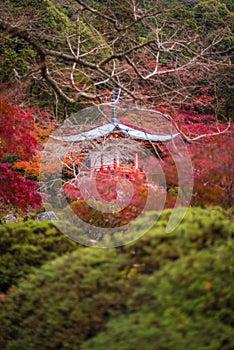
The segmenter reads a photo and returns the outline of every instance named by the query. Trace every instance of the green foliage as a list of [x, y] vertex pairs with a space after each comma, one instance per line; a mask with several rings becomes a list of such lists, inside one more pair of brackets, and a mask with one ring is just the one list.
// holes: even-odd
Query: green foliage
[[55, 228], [52, 222], [43, 221], [39, 222], [27, 221], [29, 222], [11, 223], [4, 225], [0, 225], [0, 289], [3, 293], [10, 287], [17, 284], [18, 279], [33, 271], [49, 260], [51, 260], [65, 253], [73, 251], [77, 248], [77, 244], [67, 238]]
[[[77, 42], [81, 43], [79, 50], [82, 59], [89, 63], [94, 63], [98, 64], [113, 53], [116, 54], [115, 65], [116, 72], [126, 72], [123, 80], [125, 84], [130, 78], [130, 85], [135, 85], [133, 90], [137, 91], [141, 90], [131, 73], [126, 71], [126, 61], [122, 53], [129, 49], [131, 59], [133, 53], [132, 49], [140, 44], [145, 44], [150, 38], [154, 42], [146, 51], [143, 46], [136, 54], [139, 58], [138, 67], [148, 65], [150, 58], [154, 61], [155, 56], [160, 49], [160, 65], [164, 67], [168, 65], [182, 66], [187, 61], [207, 46], [211, 45], [210, 50], [213, 51], [210, 69], [213, 61], [224, 62], [225, 74], [219, 64], [218, 74], [223, 76], [222, 81], [216, 76], [216, 72], [204, 77], [205, 83], [215, 87], [219, 97], [227, 101], [224, 106], [225, 117], [233, 112], [233, 108], [230, 98], [232, 94], [229, 81], [226, 81], [226, 74], [231, 76], [228, 70], [231, 60], [231, 51], [234, 42], [233, 33], [233, 5], [231, 0], [162, 0], [136, 1], [135, 16], [133, 10], [133, 3], [128, 6], [121, 0], [108, 1], [88, 0], [84, 2], [95, 9], [90, 12], [85, 10], [74, 0], [65, 1], [59, 0], [4, 0], [3, 15], [22, 29], [27, 30], [30, 35], [46, 49], [53, 49], [66, 55], [71, 53], [76, 56]], [[9, 33], [6, 31], [1, 34], [2, 41], [0, 82], [17, 81], [20, 75], [25, 77], [20, 80], [28, 83], [25, 89], [27, 101], [31, 104], [52, 109], [57, 119], [62, 119], [71, 113], [78, 111], [85, 102], [90, 102], [88, 96], [80, 97], [79, 101], [73, 104], [49, 83], [45, 78], [41, 79], [41, 73], [35, 69], [40, 67], [40, 55], [25, 42], [15, 38], [9, 38]], [[71, 99], [78, 95], [76, 89], [92, 92], [109, 90], [113, 82], [107, 80], [113, 69], [111, 61], [101, 66], [106, 72], [105, 77], [100, 77], [100, 71], [78, 64], [75, 69], [71, 62], [65, 58], [47, 56], [48, 64], [53, 79]], [[167, 77], [167, 84], [171, 91], [178, 91], [181, 83], [190, 85], [186, 79], [175, 79], [171, 75]], [[155, 82], [158, 97], [165, 84], [161, 78]], [[140, 17], [145, 12], [157, 13], [156, 17], [152, 16], [141, 21]], [[158, 47], [156, 36], [156, 27], [160, 32], [160, 39], [162, 48]], [[75, 85], [69, 78], [73, 69]], [[147, 89], [149, 80], [144, 87], [144, 92], [149, 96]], [[148, 62], [141, 62], [145, 54]], [[155, 100], [152, 93], [152, 100], [147, 97], [148, 102]], [[179, 74], [183, 78], [183, 69]], [[211, 49], [215, 42], [215, 50]], [[207, 48], [203, 53], [208, 54]], [[215, 76], [216, 82], [211, 81]], [[107, 82], [100, 85], [100, 81]], [[175, 46], [171, 46], [174, 40]], [[98, 12], [106, 17], [100, 16]], [[192, 95], [196, 97], [193, 90]]]
[[[219, 69], [219, 75], [220, 77], [219, 82], [217, 88], [217, 95], [224, 101], [221, 112], [223, 116], [227, 119], [231, 119], [233, 123], [234, 121], [234, 98], [233, 100], [234, 91], [233, 84], [232, 84], [234, 73], [234, 69], [233, 64], [229, 67], [223, 67]], [[230, 38], [231, 41], [233, 41], [233, 44], [230, 43], [230, 47], [234, 47], [234, 36], [233, 34]], [[228, 36], [224, 41], [229, 40]]]
[[50, 0], [24, 0], [12, 1], [8, 1], [8, 6], [12, 8], [18, 16], [22, 14], [22, 10], [26, 11], [32, 11], [32, 15], [34, 16], [37, 10], [37, 15], [41, 22], [40, 25], [45, 27], [47, 31], [56, 31], [58, 34], [60, 31], [64, 31], [68, 29], [70, 25], [69, 21], [66, 15]]
[[[90, 62], [102, 59], [112, 52], [101, 33], [95, 29], [91, 22], [86, 24], [81, 18], [79, 29], [77, 27], [77, 4], [71, 4], [68, 6], [61, 1], [55, 2], [51, 0], [21, 0], [15, 1], [7, 0], [4, 5], [5, 11], [9, 14], [9, 18], [17, 19], [17, 23], [20, 23], [21, 29], [28, 31], [35, 40], [47, 49], [53, 49], [57, 51], [62, 51], [67, 48], [66, 53], [70, 53], [66, 38], [69, 38], [73, 50], [76, 51], [77, 41], [77, 33], [79, 32], [82, 42], [80, 54], [85, 56]], [[60, 97], [56, 95], [53, 90], [49, 88], [39, 79], [34, 80], [30, 78], [31, 72], [40, 61], [40, 58], [33, 47], [25, 41], [0, 32], [0, 38], [2, 41], [2, 46], [0, 50], [1, 59], [0, 66], [0, 82], [11, 82], [20, 77], [26, 77], [27, 85], [25, 92], [27, 99], [27, 103], [44, 108], [54, 109], [54, 113], [56, 117], [72, 113], [80, 108], [79, 103], [74, 106], [67, 103]], [[51, 66], [54, 65], [54, 80], [60, 80], [62, 75], [66, 81], [70, 77], [70, 69], [66, 60], [59, 60], [51, 59]], [[75, 80], [79, 85], [92, 84], [85, 71], [80, 70], [80, 72], [74, 75]], [[79, 102], [83, 103], [81, 98]]]
[[29, 60], [32, 60], [35, 53], [24, 45], [24, 44], [19, 42], [19, 40], [6, 39], [2, 42], [2, 46], [0, 50], [1, 59], [0, 66], [1, 70], [0, 78], [1, 82], [7, 82], [13, 78], [16, 70], [19, 75], [21, 75], [25, 73], [29, 67]]
[[[133, 293], [127, 304], [128, 315], [121, 315], [107, 322], [105, 329], [94, 338], [89, 340], [81, 346], [81, 350], [100, 350], [108, 346], [108, 349], [116, 349], [116, 342], [120, 350], [130, 350], [139, 347], [145, 350], [163, 349], [168, 350], [174, 349], [179, 350], [187, 348], [191, 350], [204, 349], [232, 349], [234, 344], [231, 339], [233, 316], [231, 311], [233, 306], [231, 281], [232, 282], [233, 267], [229, 265], [233, 260], [233, 245], [223, 244], [221, 246], [209, 251], [205, 249], [199, 252], [195, 251], [173, 263], [165, 265], [160, 271], [156, 271], [150, 276], [144, 275], [141, 279], [141, 284]], [[225, 275], [225, 282], [221, 277]]]
[[228, 9], [226, 5], [218, 0], [208, 0], [210, 1], [205, 0], [200, 2], [196, 5], [194, 9], [196, 18], [197, 18], [198, 22], [206, 26], [206, 28], [212, 29], [211, 28], [217, 29], [221, 26], [229, 26], [233, 25], [233, 13], [231, 13]]
[[[222, 242], [229, 239], [234, 231], [234, 223], [230, 224], [230, 219], [226, 217], [223, 210], [219, 207], [215, 208], [210, 207], [206, 209], [198, 208], [190, 208], [187, 212], [185, 217], [181, 223], [170, 235], [166, 235], [165, 231], [172, 209], [164, 211], [159, 219], [150, 230], [148, 234], [143, 235], [141, 239], [135, 242], [134, 247], [134, 254], [132, 258], [134, 264], [139, 264], [143, 266], [150, 256], [150, 263], [144, 267], [144, 273], [150, 273], [163, 267], [167, 261], [174, 261], [180, 258], [188, 255], [193, 251], [198, 251], [202, 249], [210, 249], [212, 246], [222, 244]], [[138, 224], [136, 221], [136, 230], [141, 230], [141, 220]], [[126, 246], [125, 248], [130, 254], [131, 252], [132, 246]], [[155, 215], [153, 212], [151, 215]]]
[[[165, 236], [164, 229], [171, 211], [167, 210], [155, 225], [144, 237], [133, 244], [116, 249], [102, 250], [90, 248], [81, 249], [46, 264], [22, 282], [14, 293], [9, 293], [2, 301], [2, 307], [0, 311], [2, 333], [5, 338], [0, 340], [1, 348], [6, 350], [23, 349], [45, 349], [94, 350], [111, 349], [130, 350], [138, 348], [145, 350], [176, 349], [205, 350], [230, 350], [234, 347], [231, 324], [234, 320], [231, 311], [233, 307], [233, 243], [230, 235], [234, 233], [234, 226], [221, 208], [205, 209], [191, 208], [180, 226], [170, 235]], [[145, 224], [142, 220], [138, 225], [138, 229]]]
[[233, 22], [234, 24], [234, 13], [228, 9], [228, 8], [224, 2], [217, 0], [210, 1], [205, 0], [198, 3], [194, 8], [194, 14], [199, 26], [203, 28], [206, 33], [207, 38], [211, 43], [214, 37], [217, 41], [219, 34], [224, 36], [216, 46], [220, 50], [229, 50], [233, 47], [234, 41], [233, 29], [234, 29]]

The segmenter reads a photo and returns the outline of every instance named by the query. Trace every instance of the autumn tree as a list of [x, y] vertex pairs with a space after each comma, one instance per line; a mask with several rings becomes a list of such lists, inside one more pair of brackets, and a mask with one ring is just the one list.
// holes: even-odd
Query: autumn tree
[[22, 161], [30, 159], [38, 148], [38, 142], [32, 134], [34, 121], [32, 115], [32, 110], [24, 110], [18, 106], [14, 106], [8, 98], [0, 98], [0, 141], [1, 145], [0, 156], [0, 205], [2, 213], [10, 208], [18, 208], [25, 212], [26, 212], [31, 208], [38, 208], [41, 202], [40, 194], [37, 191], [36, 184], [34, 181], [27, 179], [18, 172], [13, 170], [13, 164], [18, 160], [22, 160]]
[[[118, 89], [121, 98], [136, 100], [140, 103], [152, 103], [152, 98], [163, 103], [175, 105], [187, 103], [193, 98], [194, 85], [193, 74], [198, 68], [202, 75], [203, 84], [208, 81], [215, 87], [217, 70], [221, 64], [224, 70], [230, 67], [229, 51], [231, 43], [227, 43], [224, 51], [220, 46], [227, 32], [222, 28], [206, 33], [199, 21], [199, 7], [196, 8], [197, 18], [195, 18], [193, 10], [179, 2], [165, 2], [159, 1], [137, 2], [133, 0], [105, 2], [76, 0], [59, 2], [44, 0], [40, 2], [24, 0], [20, 2], [5, 1], [1, 8], [0, 27], [6, 53], [6, 44], [10, 43], [9, 50], [15, 51], [15, 56], [9, 52], [11, 72], [11, 79], [27, 81], [31, 87], [31, 92], [40, 90], [41, 97], [48, 100], [48, 94], [53, 97], [54, 110], [57, 116], [62, 102], [66, 116], [68, 104], [77, 109], [81, 102], [105, 102], [112, 87]], [[147, 85], [156, 87], [154, 92], [147, 90]], [[181, 75], [186, 75], [186, 79], [181, 79]], [[134, 80], [132, 72], [137, 76]], [[25, 65], [20, 63], [23, 58]], [[201, 80], [198, 85], [202, 85]]]
[[209, 205], [219, 205], [228, 208], [232, 207], [234, 203], [234, 146], [233, 129], [231, 133], [217, 136], [206, 142], [192, 145], [190, 150], [194, 168], [194, 191], [192, 203], [194, 205], [206, 206]]
[[[219, 205], [226, 208], [232, 207], [234, 203], [233, 191], [234, 189], [234, 171], [233, 167], [234, 161], [233, 154], [234, 156], [234, 132], [233, 125], [226, 125], [222, 123], [218, 125], [214, 126], [214, 115], [206, 114], [200, 114], [193, 110], [180, 110], [176, 117], [176, 124], [179, 125], [181, 131], [188, 140], [187, 146], [190, 154], [193, 166], [193, 173], [194, 185], [191, 205], [205, 207]], [[167, 177], [168, 193], [166, 207], [172, 207], [176, 199], [178, 188], [178, 183], [176, 166], [168, 153], [163, 162], [164, 171]], [[217, 127], [219, 130], [219, 134], [217, 134]]]
[[[233, 106], [231, 101], [232, 79], [231, 74], [233, 67], [231, 52], [233, 40], [232, 27], [233, 12], [227, 1], [212, 0], [211, 6], [205, 1], [136, 1], [132, 0], [96, 1], [71, 0], [61, 1], [48, 0], [34, 1], [25, 0], [17, 1], [5, 0], [0, 7], [0, 27], [3, 46], [1, 53], [2, 57], [2, 66], [1, 81], [10, 81], [15, 88], [24, 86], [26, 99], [28, 105], [51, 106], [57, 119], [62, 118], [88, 104], [110, 101], [110, 89], [115, 88], [118, 93], [118, 100], [134, 101], [138, 104], [145, 105], [161, 111], [188, 142], [198, 141], [209, 135], [223, 134], [230, 129], [230, 123], [221, 125], [220, 120], [230, 119], [233, 112]], [[23, 159], [18, 159], [18, 166], [25, 170], [26, 164]]]

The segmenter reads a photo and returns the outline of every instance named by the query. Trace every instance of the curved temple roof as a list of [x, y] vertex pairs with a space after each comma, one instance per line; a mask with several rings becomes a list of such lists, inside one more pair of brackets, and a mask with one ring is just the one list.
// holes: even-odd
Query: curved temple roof
[[174, 134], [160, 135], [156, 135], [137, 130], [126, 125], [118, 122], [108, 123], [99, 127], [90, 130], [79, 134], [67, 136], [52, 136], [53, 139], [66, 142], [79, 142], [87, 140], [92, 140], [104, 137], [111, 135], [115, 131], [117, 131], [124, 136], [129, 137], [136, 140], [140, 140], [152, 142], [167, 142], [172, 140], [180, 134], [178, 133]]

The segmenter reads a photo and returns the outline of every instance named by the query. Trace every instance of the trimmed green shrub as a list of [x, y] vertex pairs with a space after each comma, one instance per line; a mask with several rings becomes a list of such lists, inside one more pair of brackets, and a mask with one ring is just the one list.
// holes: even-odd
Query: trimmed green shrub
[[[234, 346], [231, 326], [233, 322], [233, 252], [234, 248], [231, 236], [234, 232], [233, 224], [219, 208], [206, 210], [192, 207], [178, 229], [167, 237], [163, 232], [170, 211], [163, 212], [162, 217], [148, 233], [135, 243], [116, 249], [104, 249], [83, 248], [47, 263], [21, 282], [14, 293], [9, 293], [1, 300], [2, 304], [0, 311], [2, 338], [0, 338], [0, 348], [8, 350], [33, 349], [101, 350], [106, 348], [111, 349], [129, 350], [139, 348], [143, 350], [196, 350], [232, 350]], [[135, 225], [142, 226], [143, 220]]]
[[[234, 223], [231, 219], [229, 214], [220, 207], [210, 207], [206, 209], [198, 208], [189, 208], [184, 218], [179, 226], [170, 234], [164, 234], [168, 221], [173, 209], [164, 210], [161, 216], [148, 233], [144, 235], [132, 245], [125, 246], [124, 249], [132, 255], [133, 263], [141, 265], [141, 270], [145, 273], [149, 273], [164, 266], [167, 261], [174, 261], [191, 253], [197, 251], [214, 246], [218, 246], [233, 236], [234, 232]], [[135, 221], [135, 230], [144, 230], [144, 224], [143, 220]], [[150, 256], [150, 264], [143, 265], [147, 262]], [[155, 213], [149, 213], [149, 215], [155, 215]]]
[[230, 350], [234, 348], [233, 329], [234, 316], [232, 311], [234, 306], [233, 289], [233, 261], [234, 246], [228, 243], [210, 250], [194, 251], [191, 255], [184, 257], [173, 263], [166, 264], [160, 271], [156, 271], [150, 275], [141, 275], [140, 284], [134, 288], [133, 292], [126, 302], [127, 306], [124, 314], [111, 318], [105, 325], [104, 329], [95, 336], [83, 343], [79, 349], [83, 350], [100, 350], [104, 349], [115, 350], [118, 343], [118, 349], [125, 350], [133, 350], [137, 349], [148, 350], [183, 350], [187, 349], [192, 350], [202, 349], [213, 350]]
[[9, 287], [17, 284], [18, 279], [33, 271], [47, 261], [74, 250], [78, 247], [78, 244], [66, 237], [56, 229], [52, 222], [46, 221], [37, 222], [27, 221], [28, 222], [15, 223], [11, 223], [4, 225], [0, 225], [0, 292], [6, 292]]

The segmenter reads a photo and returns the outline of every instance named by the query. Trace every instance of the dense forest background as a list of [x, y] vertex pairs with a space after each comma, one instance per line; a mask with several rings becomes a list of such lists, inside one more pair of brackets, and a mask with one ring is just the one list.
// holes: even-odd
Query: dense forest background
[[198, 99], [207, 108], [205, 112], [210, 112], [208, 99], [212, 97], [217, 99], [214, 112], [221, 118], [230, 118], [233, 113], [232, 89], [233, 2], [228, 0], [196, 1], [113, 1], [44, 1], [3, 1], [1, 8], [1, 78], [2, 83], [20, 84], [21, 96], [30, 106], [46, 107], [52, 110], [56, 118], [61, 119], [80, 108], [83, 102], [97, 101], [102, 102], [109, 98], [112, 87], [121, 89], [121, 98], [129, 98], [151, 106], [168, 106], [182, 109], [195, 108], [200, 113]]
[[[1, 126], [0, 130], [2, 142], [1, 159], [3, 208], [9, 204], [26, 210], [30, 207], [39, 207], [39, 201], [33, 181], [37, 180], [41, 146], [46, 140], [56, 125], [69, 116], [85, 107], [110, 101], [112, 88], [118, 92], [118, 102], [131, 103], [157, 110], [163, 113], [188, 143], [188, 147], [193, 161], [195, 190], [192, 205], [203, 205], [216, 204], [228, 207], [233, 203], [233, 90], [233, 2], [227, 0], [197, 1], [93, 1], [44, 1], [3, 1], [1, 8], [0, 28], [1, 32]], [[167, 207], [172, 206], [178, 187], [172, 161], [166, 157], [164, 163], [169, 193]], [[14, 191], [21, 186], [21, 198]], [[12, 187], [9, 178], [13, 178], [17, 186]], [[18, 177], [24, 174], [24, 179]], [[137, 125], [138, 121], [131, 121]]]
[[[234, 128], [233, 82], [234, 6], [232, 0], [115, 0], [111, 1], [79, 0], [2, 0], [0, 7], [0, 207], [0, 260], [0, 315], [1, 319], [0, 340], [1, 349], [13, 350], [38, 349], [111, 349], [130, 350], [138, 347], [144, 350], [230, 350], [234, 349], [233, 334], [233, 232], [234, 166], [233, 132]], [[118, 103], [133, 104], [162, 113], [168, 122], [182, 135], [192, 161], [194, 187], [190, 207], [181, 224], [169, 235], [165, 235], [165, 229], [180, 190], [176, 165], [168, 153], [160, 161], [166, 177], [166, 204], [162, 215], [149, 231], [137, 241], [122, 247], [106, 250], [83, 247], [67, 238], [50, 222], [34, 222], [34, 217], [43, 210], [39, 186], [39, 169], [44, 145], [55, 128], [68, 117], [86, 107], [110, 102], [113, 88], [116, 92]], [[147, 224], [147, 218], [136, 221], [136, 230], [142, 230]], [[78, 200], [74, 205], [86, 215], [88, 210], [84, 203]], [[19, 223], [4, 223], [9, 214], [18, 217]], [[139, 121], [133, 118], [130, 123], [139, 128]]]

